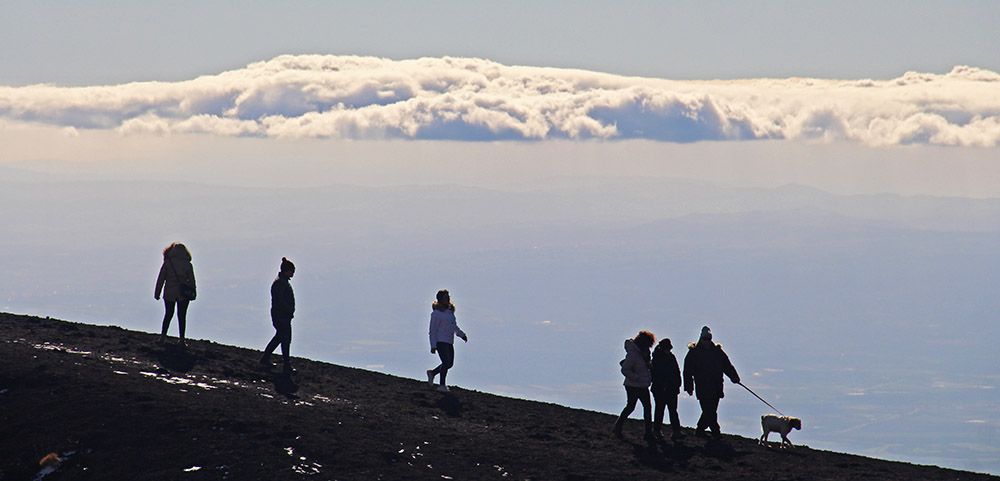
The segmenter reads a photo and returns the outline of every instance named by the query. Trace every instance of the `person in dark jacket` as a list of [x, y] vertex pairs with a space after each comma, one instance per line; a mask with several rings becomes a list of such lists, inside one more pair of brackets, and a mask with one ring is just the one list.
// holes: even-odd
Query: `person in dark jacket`
[[642, 403], [645, 432], [645, 439], [651, 442], [653, 438], [650, 394], [649, 387], [651, 383], [650, 362], [650, 351], [655, 341], [653, 333], [644, 330], [639, 332], [635, 338], [625, 340], [624, 345], [626, 356], [620, 363], [622, 373], [625, 377], [624, 384], [627, 398], [627, 402], [613, 428], [613, 434], [617, 437], [622, 438], [622, 429], [625, 421], [634, 410], [638, 401]]
[[651, 390], [655, 401], [654, 418], [654, 435], [659, 439], [663, 438], [661, 428], [663, 423], [665, 407], [669, 412], [669, 417], [672, 433], [672, 438], [676, 440], [682, 436], [677, 407], [681, 384], [681, 373], [677, 360], [671, 351], [672, 345], [670, 339], [664, 338], [657, 345], [652, 354], [651, 366], [652, 382]]
[[688, 395], [694, 393], [699, 401], [702, 410], [702, 414], [697, 424], [696, 434], [700, 436], [704, 430], [710, 428], [714, 436], [719, 436], [721, 432], [717, 413], [719, 402], [724, 396], [723, 387], [723, 373], [734, 383], [740, 383], [740, 377], [721, 346], [712, 342], [712, 332], [708, 326], [703, 326], [698, 343], [689, 343], [689, 351], [685, 357], [683, 370], [684, 388]]
[[[189, 304], [193, 297], [188, 297], [196, 286], [191, 254], [183, 243], [172, 243], [163, 250], [163, 261], [155, 284], [154, 299], [159, 300], [162, 292], [165, 309], [160, 336], [158, 342], [162, 344], [166, 339], [168, 329], [176, 308], [178, 321], [179, 335], [179, 345], [185, 346], [186, 316]], [[186, 290], [182, 290], [181, 284], [186, 286]]]
[[281, 345], [284, 373], [294, 373], [290, 361], [291, 323], [295, 310], [295, 304], [294, 293], [289, 281], [295, 274], [295, 264], [283, 257], [280, 266], [279, 274], [272, 284], [271, 289], [271, 314], [272, 324], [275, 330], [275, 334], [268, 344], [260, 360], [261, 365], [267, 368], [272, 367], [271, 356], [279, 344]]

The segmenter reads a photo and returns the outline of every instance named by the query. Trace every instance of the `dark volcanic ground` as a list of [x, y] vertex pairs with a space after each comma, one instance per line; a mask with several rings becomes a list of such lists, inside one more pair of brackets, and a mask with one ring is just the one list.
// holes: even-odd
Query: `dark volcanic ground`
[[295, 381], [258, 370], [255, 362], [260, 352], [195, 340], [184, 351], [171, 344], [158, 347], [153, 334], [0, 313], [0, 480], [30, 480], [40, 472], [39, 459], [53, 451], [66, 460], [44, 480], [138, 480], [427, 479], [512, 479], [555, 480], [618, 479], [921, 480], [998, 479], [991, 476], [809, 449], [777, 450], [758, 446], [755, 440], [733, 436], [714, 442], [689, 435], [677, 444], [667, 442], [650, 450], [641, 440], [641, 422], [633, 421], [626, 427], [627, 439], [621, 442], [609, 435], [614, 418], [606, 414], [458, 389], [446, 395], [435, 392], [424, 382], [297, 358]]

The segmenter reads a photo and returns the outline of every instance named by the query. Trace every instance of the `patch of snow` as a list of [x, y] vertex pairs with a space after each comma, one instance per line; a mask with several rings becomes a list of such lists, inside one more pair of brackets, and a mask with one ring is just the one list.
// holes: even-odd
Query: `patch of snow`
[[38, 349], [53, 351], [58, 351], [65, 352], [70, 354], [85, 355], [89, 355], [93, 353], [90, 351], [84, 351], [66, 347], [62, 345], [56, 344], [47, 343], [35, 344], [31, 347]]
[[191, 379], [173, 376], [161, 376], [156, 373], [150, 372], [140, 372], [140, 374], [148, 377], [152, 377], [158, 380], [171, 384], [175, 384], [192, 386], [207, 390], [216, 389], [217, 387], [210, 384], [195, 381]]
[[292, 466], [292, 470], [296, 473], [300, 475], [304, 475], [309, 476], [319, 474], [320, 472], [321, 465], [317, 463], [301, 463], [296, 465]]

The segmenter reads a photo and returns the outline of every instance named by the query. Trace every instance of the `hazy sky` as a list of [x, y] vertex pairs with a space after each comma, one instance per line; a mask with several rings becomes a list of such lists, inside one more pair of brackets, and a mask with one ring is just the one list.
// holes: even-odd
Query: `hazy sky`
[[488, 58], [505, 64], [565, 67], [662, 78], [691, 79], [805, 76], [831, 78], [893, 78], [909, 70], [943, 73], [960, 64], [999, 71], [1000, 59], [995, 50], [1000, 43], [1000, 3], [992, 1], [765, 1], [501, 2], [432, 1], [416, 2], [341, 1], [335, 2], [243, 2], [225, 1], [119, 2], [105, 1], [67, 2], [14, 0], [4, 2], [0, 25], [0, 86], [47, 82], [76, 86], [144, 80], [179, 80], [238, 67], [281, 54], [350, 54], [401, 58], [455, 56]]
[[[813, 421], [800, 439], [819, 447], [997, 471], [999, 422], [993, 371], [997, 302], [989, 279], [997, 271], [998, 203], [1000, 196], [1000, 2], [992, 1], [319, 2], [67, 2], [14, 0], [0, 3], [0, 214], [10, 235], [0, 237], [2, 309], [156, 330], [161, 307], [151, 295], [161, 246], [181, 239], [196, 251], [201, 296], [192, 311], [190, 335], [255, 347], [270, 336], [266, 288], [282, 255], [299, 261], [296, 353], [417, 377], [434, 361], [426, 350], [426, 313], [432, 292], [446, 286], [461, 299], [463, 324], [475, 340], [460, 350], [459, 385], [611, 411], [624, 401], [617, 369], [622, 339], [644, 326], [683, 341], [711, 322], [745, 376], [786, 409]], [[725, 402], [724, 429], [753, 436], [761, 407], [754, 398], [734, 392]], [[557, 377], [536, 365], [575, 365], [574, 378]], [[787, 333], [793, 336], [779, 349], [758, 348]], [[690, 399], [681, 403], [685, 423], [697, 407]]]

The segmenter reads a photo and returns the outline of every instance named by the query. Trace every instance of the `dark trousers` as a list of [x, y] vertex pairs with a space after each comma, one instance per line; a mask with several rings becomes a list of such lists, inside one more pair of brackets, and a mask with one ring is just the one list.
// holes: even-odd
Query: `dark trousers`
[[652, 433], [652, 425], [650, 393], [647, 388], [625, 386], [627, 398], [627, 402], [625, 407], [622, 411], [615, 425], [615, 431], [620, 433], [625, 420], [631, 415], [636, 406], [637, 402], [641, 402], [643, 409], [643, 416], [645, 431], [647, 435]]
[[677, 410], [678, 402], [678, 393], [670, 393], [663, 391], [653, 391], [653, 396], [655, 401], [654, 424], [654, 429], [659, 432], [663, 423], [665, 407], [669, 414], [669, 418], [672, 431], [678, 433], [681, 427]]
[[291, 319], [278, 319], [272, 318], [272, 323], [275, 329], [275, 334], [268, 344], [262, 357], [266, 359], [272, 354], [279, 344], [281, 345], [283, 362], [285, 366], [290, 366], [290, 345], [292, 333], [291, 324]]
[[164, 299], [165, 312], [162, 324], [161, 335], [165, 337], [174, 314], [176, 303], [179, 332], [179, 339], [185, 340], [186, 320], [186, 315], [190, 300], [179, 299], [175, 302]]
[[699, 431], [707, 428], [710, 428], [713, 434], [719, 434], [721, 431], [718, 421], [718, 414], [717, 412], [720, 400], [721, 399], [717, 397], [698, 398], [702, 410], [702, 414], [698, 421], [697, 428]]
[[442, 363], [431, 371], [435, 375], [440, 375], [440, 385], [446, 385], [446, 378], [448, 370], [453, 367], [454, 361], [454, 347], [452, 344], [444, 342], [437, 342], [436, 346], [436, 350]]

